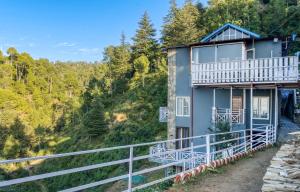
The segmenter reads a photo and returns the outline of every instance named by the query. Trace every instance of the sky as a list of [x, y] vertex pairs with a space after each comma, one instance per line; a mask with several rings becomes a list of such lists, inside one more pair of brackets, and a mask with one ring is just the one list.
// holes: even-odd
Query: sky
[[[20, 52], [27, 52], [35, 58], [47, 58], [52, 61], [87, 61], [92, 62], [101, 60], [104, 48], [110, 45], [117, 45], [120, 41], [121, 32], [124, 32], [129, 43], [138, 26], [138, 22], [144, 12], [147, 11], [157, 32], [157, 37], [159, 37], [164, 15], [168, 14], [169, 6], [169, 0], [25, 0], [0, 0], [0, 21], [1, 25], [0, 30], [0, 49], [5, 53], [8, 47], [14, 47]], [[184, 0], [176, 0], [179, 6], [183, 5]], [[208, 0], [199, 0], [206, 5]]]

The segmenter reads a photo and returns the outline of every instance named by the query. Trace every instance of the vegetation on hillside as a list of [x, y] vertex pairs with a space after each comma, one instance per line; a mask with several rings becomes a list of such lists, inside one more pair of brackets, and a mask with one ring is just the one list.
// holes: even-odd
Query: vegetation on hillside
[[[170, 9], [165, 18], [160, 40], [156, 39], [156, 32], [149, 16], [146, 12], [142, 15], [135, 35], [132, 39], [132, 43], [128, 43], [122, 33], [119, 45], [109, 46], [104, 50], [104, 59], [99, 63], [71, 62], [51, 62], [46, 59], [34, 59], [27, 53], [20, 53], [14, 48], [9, 48], [5, 54], [0, 51], [0, 159], [6, 159], [72, 151], [142, 142], [162, 139], [166, 138], [166, 124], [158, 122], [158, 107], [167, 105], [167, 71], [166, 56], [162, 50], [167, 47], [191, 43], [199, 41], [201, 37], [228, 22], [236, 24], [266, 36], [276, 35], [281, 36], [289, 35], [293, 32], [300, 34], [300, 27], [297, 23], [300, 19], [300, 9], [297, 0], [244, 0], [210, 0], [207, 8], [188, 0], [179, 8], [174, 0], [170, 4]], [[68, 158], [1, 167], [0, 172], [0, 179], [10, 179], [57, 170], [61, 168], [68, 168], [121, 158], [128, 155], [126, 151], [121, 150], [117, 153], [94, 154], [82, 157]], [[104, 169], [89, 171], [17, 186], [3, 191], [54, 191], [83, 183], [88, 183], [108, 176], [117, 175], [127, 167], [117, 166]], [[300, 48], [299, 41], [289, 45], [291, 52]]]

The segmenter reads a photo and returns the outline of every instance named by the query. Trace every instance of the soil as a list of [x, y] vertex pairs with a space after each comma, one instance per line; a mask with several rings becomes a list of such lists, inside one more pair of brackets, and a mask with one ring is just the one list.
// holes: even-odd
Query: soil
[[273, 147], [256, 153], [252, 157], [248, 157], [240, 160], [235, 163], [221, 168], [215, 173], [210, 173], [203, 175], [197, 177], [187, 183], [183, 185], [177, 185], [169, 189], [168, 192], [257, 192], [261, 191], [263, 183], [262, 179], [265, 174], [266, 170], [270, 163], [270, 161], [275, 154], [279, 148]]

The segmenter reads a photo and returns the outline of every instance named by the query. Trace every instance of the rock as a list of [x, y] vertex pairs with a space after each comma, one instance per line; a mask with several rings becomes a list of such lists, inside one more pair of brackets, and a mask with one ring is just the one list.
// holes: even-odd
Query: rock
[[284, 144], [273, 158], [269, 167], [263, 179], [264, 183], [262, 189], [263, 192], [293, 192], [297, 191], [300, 192], [300, 150], [299, 141], [293, 141], [288, 144]]

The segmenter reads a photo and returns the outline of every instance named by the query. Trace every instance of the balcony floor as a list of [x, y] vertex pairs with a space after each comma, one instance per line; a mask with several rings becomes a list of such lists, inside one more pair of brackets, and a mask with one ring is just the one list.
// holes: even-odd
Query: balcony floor
[[289, 89], [300, 88], [300, 80], [296, 81], [298, 82], [268, 82], [248, 82], [230, 83], [222, 83], [204, 84], [199, 84], [195, 83], [194, 82], [193, 87], [201, 87], [220, 88], [231, 88], [229, 87], [238, 88], [249, 88], [253, 87], [254, 88], [269, 89], [267, 88], [272, 89], [276, 87], [281, 88], [285, 88]]

